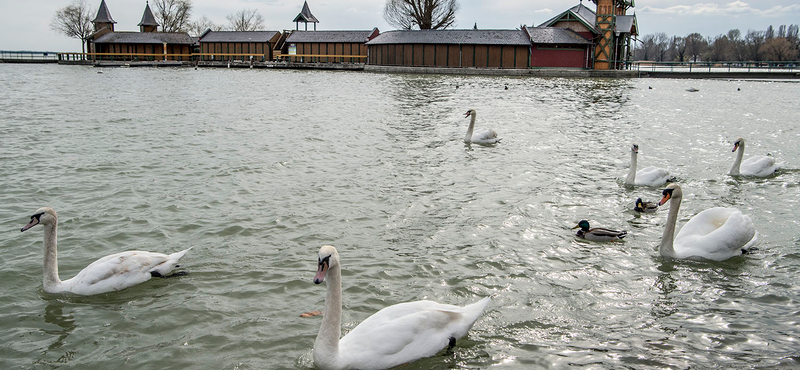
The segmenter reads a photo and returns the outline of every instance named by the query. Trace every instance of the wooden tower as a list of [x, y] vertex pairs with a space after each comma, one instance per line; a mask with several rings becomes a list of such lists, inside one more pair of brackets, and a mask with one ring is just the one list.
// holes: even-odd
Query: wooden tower
[[626, 30], [620, 30], [617, 24], [617, 17], [626, 15], [627, 9], [634, 6], [633, 0], [592, 0], [596, 5], [596, 27], [600, 34], [596, 43], [594, 57], [594, 69], [615, 69], [619, 67], [617, 64], [627, 59], [622, 55], [626, 53], [627, 45], [626, 39], [630, 37], [630, 29]]
[[138, 25], [140, 28], [140, 32], [157, 32], [158, 24], [149, 6], [149, 1], [148, 1], [141, 20]]
[[95, 35], [99, 36], [98, 32], [105, 31], [101, 33], [114, 32], [114, 24], [116, 23], [111, 16], [109, 11], [104, 0], [102, 0], [95, 18], [92, 22], [94, 26], [94, 31]]
[[309, 28], [307, 27], [308, 23], [313, 23], [315, 32], [316, 30], [316, 25], [319, 21], [313, 15], [310, 11], [307, 1], [304, 1], [304, 4], [300, 13], [296, 17], [293, 21], [296, 22], [296, 30], [299, 30], [299, 23], [304, 21], [305, 25], [306, 32]]

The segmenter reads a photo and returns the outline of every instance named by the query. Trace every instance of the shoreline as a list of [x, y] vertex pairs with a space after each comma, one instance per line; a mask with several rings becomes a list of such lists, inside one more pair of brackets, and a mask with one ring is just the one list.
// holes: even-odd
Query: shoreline
[[359, 63], [300, 63], [271, 61], [251, 63], [247, 62], [207, 61], [194, 62], [188, 61], [143, 61], [139, 62], [117, 61], [89, 61], [23, 60], [10, 59], [0, 61], [2, 63], [37, 64], [82, 65], [91, 65], [102, 68], [118, 67], [154, 67], [237, 68], [253, 68], [331, 70], [368, 72], [375, 73], [435, 74], [450, 75], [471, 75], [494, 76], [584, 78], [662, 78], [685, 79], [765, 79], [800, 80], [800, 72], [795, 71], [705, 72], [621, 70], [601, 70], [558, 68], [538, 68], [516, 69], [487, 68], [420, 67], [367, 65]]

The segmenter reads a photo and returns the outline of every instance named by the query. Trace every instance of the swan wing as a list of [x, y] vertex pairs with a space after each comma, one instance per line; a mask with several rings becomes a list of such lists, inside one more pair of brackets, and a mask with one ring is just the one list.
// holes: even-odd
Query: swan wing
[[382, 309], [365, 320], [340, 340], [339, 352], [343, 363], [348, 368], [388, 368], [400, 365], [422, 358], [432, 356], [448, 346], [451, 340], [463, 337], [472, 326], [491, 300], [487, 297], [480, 301], [465, 307], [437, 303], [432, 301], [417, 301], [398, 304]]
[[742, 254], [742, 250], [750, 247], [757, 239], [757, 234], [752, 220], [737, 209], [720, 207], [715, 207], [701, 212], [694, 216], [678, 233], [675, 238], [674, 247], [676, 254], [679, 258], [690, 258], [694, 257], [721, 261]]
[[169, 255], [144, 251], [128, 251], [110, 255], [97, 260], [82, 270], [73, 278], [62, 282], [63, 290], [77, 294], [88, 295], [116, 291], [147, 281], [152, 277], [151, 270], [166, 276], [176, 265], [178, 261], [189, 249]]
[[482, 129], [474, 133], [472, 137], [471, 142], [475, 143], [484, 144], [488, 144], [495, 143], [500, 141], [496, 132], [493, 130]]
[[654, 167], [650, 166], [637, 171], [635, 181], [635, 185], [655, 186], [659, 186], [665, 184], [670, 178], [670, 174], [666, 169]]
[[769, 156], [753, 156], [742, 162], [740, 166], [740, 174], [746, 176], [755, 176], [762, 177], [769, 176], [777, 170], [778, 166], [777, 166], [774, 158]]

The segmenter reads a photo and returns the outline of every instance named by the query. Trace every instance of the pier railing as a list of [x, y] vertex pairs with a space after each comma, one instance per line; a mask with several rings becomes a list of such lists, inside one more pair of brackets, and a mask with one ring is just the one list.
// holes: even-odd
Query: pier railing
[[[230, 61], [237, 62], [265, 62], [272, 61], [262, 54], [242, 53], [199, 53], [177, 54], [143, 53], [53, 53], [58, 55], [56, 60], [63, 61], [94, 60], [103, 61], [126, 61], [130, 62], [143, 61], [201, 61], [224, 62]], [[280, 61], [301, 62], [299, 61], [312, 62], [318, 62], [322, 60], [330, 62], [342, 62], [363, 63], [367, 56], [363, 55], [310, 54], [276, 54], [274, 60]]]
[[0, 50], [0, 61], [17, 62], [50, 63], [54, 63], [58, 61], [57, 52], [41, 51], [8, 51]]
[[708, 73], [721, 72], [730, 73], [763, 72], [800, 72], [800, 61], [749, 61], [745, 62], [741, 61], [705, 62], [663, 62], [641, 61], [636, 61], [631, 63], [630, 69], [645, 72], [699, 72]]
[[320, 54], [281, 54], [276, 56], [277, 60], [286, 60], [292, 62], [319, 62], [324, 60], [326, 62], [341, 62], [364, 63], [367, 57], [366, 55], [342, 55]]

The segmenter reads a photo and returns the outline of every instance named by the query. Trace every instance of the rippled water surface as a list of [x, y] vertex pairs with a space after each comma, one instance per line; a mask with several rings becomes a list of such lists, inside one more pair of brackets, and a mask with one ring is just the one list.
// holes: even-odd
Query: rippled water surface
[[[800, 84], [788, 82], [644, 79], [638, 80], [478, 77], [297, 71], [204, 69], [96, 69], [92, 67], [0, 65], [0, 249], [0, 369], [143, 369], [147, 368], [228, 369], [312, 368], [311, 349], [322, 317], [299, 318], [300, 312], [323, 309], [325, 287], [312, 284], [320, 245], [337, 245], [343, 262], [345, 333], [381, 307], [424, 298], [461, 305], [492, 295], [492, 304], [454, 351], [410, 364], [406, 369], [455, 368], [690, 368], [800, 365], [800, 210]], [[633, 142], [640, 146], [639, 166], [664, 166], [675, 175], [685, 191], [678, 228], [700, 210], [716, 206], [737, 207], [753, 219], [760, 236], [754, 253], [719, 263], [670, 261], [656, 252], [668, 212], [640, 215], [631, 210], [636, 197], [658, 201], [661, 189], [623, 186]], [[59, 211], [59, 273], [65, 280], [101, 256], [129, 249], [171, 252], [194, 246], [182, 262], [189, 276], [153, 280], [123, 291], [91, 297], [53, 296], [42, 291], [42, 228], [18, 232], [41, 205]], [[732, 140], [746, 137], [747, 155], [770, 153], [784, 164], [777, 174], [764, 179], [730, 178]], [[572, 227], [583, 218], [594, 225], [629, 230], [629, 236], [621, 244], [576, 241]], [[496, 146], [468, 146], [462, 142], [468, 121], [462, 116], [469, 107], [477, 110], [478, 127], [494, 128], [504, 139]]]

